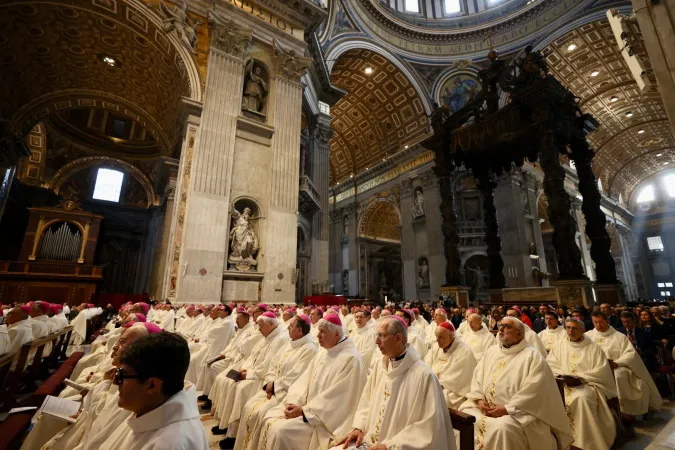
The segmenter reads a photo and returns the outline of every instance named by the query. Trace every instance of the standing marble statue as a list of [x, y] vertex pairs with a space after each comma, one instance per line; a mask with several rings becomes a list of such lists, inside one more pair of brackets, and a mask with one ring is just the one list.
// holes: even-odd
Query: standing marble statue
[[161, 0], [159, 6], [162, 13], [164, 15], [163, 24], [164, 31], [168, 33], [175, 30], [180, 40], [185, 45], [194, 53], [196, 53], [197, 36], [196, 29], [203, 22], [189, 17], [187, 13], [187, 6], [184, 1], [182, 7], [176, 6], [172, 8], [168, 6]]
[[412, 214], [413, 218], [417, 218], [421, 217], [425, 215], [424, 204], [424, 196], [422, 188], [419, 187], [415, 189], [415, 197], [413, 201]]
[[240, 213], [235, 209], [233, 209], [233, 222], [232, 229], [230, 233], [231, 247], [231, 253], [229, 258], [229, 262], [234, 263], [239, 263], [256, 264], [254, 257], [259, 248], [258, 239], [250, 223], [251, 210], [247, 207]]
[[252, 60], [247, 63], [246, 70], [244, 91], [242, 105], [242, 109], [257, 113], [262, 113], [264, 97], [267, 95], [268, 87], [267, 83], [264, 78], [261, 67]]
[[428, 263], [426, 258], [421, 258], [418, 262], [417, 275], [417, 282], [418, 288], [423, 288], [429, 286], [429, 268]]

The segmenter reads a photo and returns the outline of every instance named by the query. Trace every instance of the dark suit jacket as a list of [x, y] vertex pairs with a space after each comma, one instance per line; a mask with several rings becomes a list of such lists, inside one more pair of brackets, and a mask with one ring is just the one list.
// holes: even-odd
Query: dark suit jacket
[[453, 315], [450, 320], [453, 325], [456, 328], [454, 329], [458, 329], [460, 325], [463, 320], [461, 316], [459, 317], [457, 317]]
[[[635, 339], [637, 348], [640, 350], [640, 354], [647, 368], [650, 369], [654, 367], [656, 363], [655, 358], [655, 350], [654, 343], [649, 334], [640, 328], [635, 328], [634, 331]], [[623, 327], [619, 327], [617, 331], [627, 336], [628, 336], [628, 331]]]
[[537, 333], [541, 332], [542, 331], [546, 328], [546, 324], [544, 318], [540, 317], [536, 319], [535, 320], [533, 324], [533, 330]]

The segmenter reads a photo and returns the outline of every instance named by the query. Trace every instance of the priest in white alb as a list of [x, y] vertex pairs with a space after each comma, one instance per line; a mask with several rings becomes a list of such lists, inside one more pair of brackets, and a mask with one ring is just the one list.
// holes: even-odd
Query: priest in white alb
[[547, 311], [545, 314], [545, 320], [546, 328], [538, 334], [547, 352], [550, 352], [552, 346], [555, 343], [566, 338], [567, 334], [564, 327], [560, 324], [558, 314], [552, 311]]
[[427, 347], [431, 347], [436, 340], [435, 329], [437, 325], [448, 320], [447, 312], [442, 308], [437, 308], [434, 312], [433, 321], [427, 326], [425, 340], [427, 344]]
[[343, 336], [342, 324], [337, 314], [326, 314], [318, 323], [318, 342], [324, 350], [320, 351], [300, 377], [290, 388], [283, 403], [269, 410], [265, 416], [261, 429], [261, 436], [257, 450], [311, 450], [328, 448], [334, 445], [351, 430], [355, 412], [367, 378], [366, 369], [351, 339]]
[[377, 327], [377, 344], [383, 356], [377, 361], [362, 393], [350, 432], [343, 437], [333, 449], [358, 448], [365, 442], [370, 450], [404, 449], [447, 450], [455, 450], [455, 443], [452, 426], [441, 386], [431, 369], [419, 358], [414, 347], [407, 345], [407, 333], [410, 329], [405, 326], [400, 319], [392, 318], [381, 321]]
[[476, 361], [480, 361], [482, 358], [486, 350], [491, 346], [496, 345], [496, 341], [493, 335], [484, 324], [480, 315], [474, 313], [469, 315], [466, 321], [467, 325], [462, 339], [470, 348]]
[[263, 383], [263, 389], [247, 401], [242, 412], [235, 443], [234, 450], [258, 450], [259, 446], [261, 423], [267, 411], [281, 403], [284, 399], [290, 387], [306, 369], [318, 351], [317, 345], [310, 334], [311, 320], [306, 314], [300, 314], [289, 320], [288, 331], [291, 340], [280, 350], [271, 364]]
[[204, 363], [204, 362], [216, 356], [228, 346], [235, 334], [235, 326], [230, 306], [226, 305], [221, 305], [213, 309], [217, 311], [217, 317], [214, 324], [209, 331], [204, 340], [200, 342], [197, 350], [191, 350], [191, 355], [190, 366], [186, 375], [186, 380], [196, 385]]
[[364, 364], [366, 367], [370, 367], [371, 363], [376, 347], [376, 332], [375, 328], [370, 322], [370, 313], [366, 310], [357, 309], [353, 315], [356, 326], [353, 330], [350, 336], [360, 354]]
[[571, 427], [574, 433], [574, 447], [585, 450], [609, 450], [616, 436], [616, 427], [612, 413], [607, 404], [607, 399], [617, 397], [615, 382], [606, 356], [601, 348], [588, 337], [584, 336], [584, 322], [572, 318], [565, 320], [566, 337], [554, 343], [546, 359], [554, 374], [563, 378], [565, 406]]
[[592, 313], [594, 329], [586, 332], [586, 336], [594, 340], [603, 350], [609, 361], [610, 365], [614, 371], [621, 412], [624, 414], [636, 416], [645, 414], [649, 411], [655, 411], [661, 408], [663, 401], [656, 386], [642, 360], [626, 335], [618, 332], [609, 325], [606, 315], [600, 311]]
[[524, 338], [526, 326], [518, 319], [506, 316], [500, 323], [498, 336], [499, 344], [488, 349], [474, 371], [470, 392], [460, 411], [476, 416], [475, 431], [476, 449], [483, 450], [503, 449], [538, 450], [567, 449], [574, 439], [553, 373], [539, 351], [535, 350]]
[[470, 391], [472, 377], [477, 361], [468, 345], [455, 336], [454, 326], [449, 322], [443, 322], [436, 327], [436, 342], [432, 346], [427, 355], [425, 361], [439, 379], [447, 406], [457, 410], [466, 400], [466, 394]]
[[[524, 339], [533, 347], [540, 352], [543, 358], [546, 358], [547, 352], [543, 343], [539, 337], [528, 325], [523, 323], [525, 327], [525, 332]], [[517, 319], [522, 323], [521, 319], [522, 315], [519, 309], [508, 309], [506, 313], [506, 317], [513, 317]], [[495, 336], [496, 343], [498, 340], [498, 336]]]

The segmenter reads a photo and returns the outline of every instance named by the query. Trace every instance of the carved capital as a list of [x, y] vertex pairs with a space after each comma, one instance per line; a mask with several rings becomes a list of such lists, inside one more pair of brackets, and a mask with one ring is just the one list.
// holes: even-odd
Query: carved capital
[[400, 197], [402, 198], [409, 197], [412, 195], [413, 189], [413, 184], [411, 179], [404, 179], [400, 184]]
[[177, 181], [176, 178], [172, 177], [167, 182], [165, 189], [164, 196], [166, 200], [173, 200], [175, 196], [176, 184]]
[[421, 179], [422, 185], [424, 189], [430, 189], [436, 187], [437, 183], [437, 177], [433, 171], [430, 170], [422, 174]]
[[323, 126], [317, 125], [313, 132], [313, 136], [318, 145], [323, 147], [327, 147], [331, 138], [334, 134], [334, 130], [332, 128]]
[[307, 57], [297, 55], [295, 51], [296, 50], [288, 49], [282, 45], [279, 41], [275, 39], [273, 45], [276, 68], [277, 75], [282, 76], [292, 81], [298, 82], [312, 63], [312, 59]]
[[209, 11], [208, 16], [210, 27], [211, 40], [210, 45], [214, 48], [240, 59], [244, 59], [248, 52], [253, 33], [252, 29], [241, 27], [231, 20], [223, 18], [218, 15], [213, 11]]

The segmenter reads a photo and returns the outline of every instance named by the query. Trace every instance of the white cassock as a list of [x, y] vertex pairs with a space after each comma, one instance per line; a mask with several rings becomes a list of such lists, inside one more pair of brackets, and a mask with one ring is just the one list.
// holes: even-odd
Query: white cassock
[[[470, 391], [467, 395], [467, 401], [460, 407], [461, 411], [475, 416], [476, 449], [494, 450], [498, 449], [539, 450], [566, 449], [573, 442], [573, 434], [552, 371], [539, 352], [523, 340], [507, 349], [500, 345], [490, 347], [475, 369]], [[483, 414], [476, 403], [480, 399], [492, 405], [503, 404], [509, 414], [496, 418], [489, 417]]]
[[185, 379], [190, 382], [198, 385], [199, 376], [202, 372], [202, 367], [205, 361], [216, 356], [228, 346], [235, 334], [235, 326], [231, 315], [219, 321], [210, 329], [205, 340], [197, 350], [191, 353], [190, 364]]
[[574, 434], [574, 446], [584, 450], [608, 450], [613, 443], [616, 436], [616, 426], [610, 409], [607, 404], [606, 399], [617, 397], [615, 382], [607, 358], [602, 350], [594, 341], [586, 337], [580, 342], [571, 342], [567, 337], [554, 343], [546, 360], [555, 375], [569, 375], [582, 378], [583, 384], [572, 387], [564, 386], [565, 406], [570, 424]]
[[17, 355], [12, 363], [11, 370], [15, 368], [18, 361], [18, 353], [23, 345], [32, 341], [33, 339], [32, 328], [30, 319], [25, 319], [8, 326], [8, 333], [10, 341], [10, 347], [8, 352]]
[[220, 382], [224, 385], [219, 390], [220, 394], [218, 398], [214, 399], [212, 411], [216, 412], [214, 418], [220, 419], [219, 428], [228, 428], [228, 437], [235, 437], [238, 427], [241, 412], [246, 402], [251, 397], [260, 389], [271, 364], [281, 348], [290, 340], [287, 330], [278, 325], [268, 336], [261, 339], [244, 362], [237, 369], [238, 371], [247, 370], [246, 379], [238, 382], [224, 376], [217, 377], [216, 383]]
[[477, 363], [473, 354], [468, 345], [458, 338], [455, 338], [449, 348], [445, 351], [439, 347], [437, 343], [433, 344], [426, 357], [425, 362], [429, 366], [439, 379], [447, 406], [454, 409], [458, 409], [466, 400], [466, 394], [470, 391], [472, 376]]
[[311, 326], [310, 333], [314, 339], [318, 341], [317, 337], [318, 335], [319, 330], [318, 325], [318, 321], [317, 323], [313, 323]]
[[290, 386], [294, 383], [305, 370], [315, 356], [318, 350], [313, 338], [308, 334], [297, 340], [287, 342], [272, 362], [264, 381], [263, 386], [269, 383], [274, 383], [274, 394], [269, 400], [265, 391], [261, 390], [246, 402], [241, 417], [243, 421], [238, 428], [234, 450], [258, 450], [260, 436], [261, 422], [267, 411], [281, 403], [284, 399]]
[[185, 449], [196, 450], [208, 450], [208, 443], [205, 431], [201, 423], [197, 405], [196, 391], [193, 385], [187, 390], [182, 390], [171, 397], [164, 404], [140, 417], [132, 416], [115, 430], [111, 430], [111, 435], [100, 445], [99, 450], [181, 450]]
[[[542, 341], [537, 334], [530, 328], [524, 323], [525, 331], [525, 340], [534, 348], [539, 351], [544, 359], [547, 357], [547, 352], [544, 345]], [[499, 347], [499, 336], [497, 333], [494, 337], [495, 344]]]
[[[79, 377], [74, 380], [76, 383], [90, 390], [98, 384], [104, 381], [105, 374], [113, 368], [112, 350], [98, 365], [86, 369]], [[79, 391], [71, 387], [67, 386], [59, 393], [58, 397], [70, 399], [78, 401], [81, 397]]]
[[436, 339], [435, 330], [438, 324], [434, 321], [432, 321], [427, 327], [425, 331], [426, 335], [425, 339], [428, 347], [431, 347], [434, 342], [436, 342]]
[[263, 337], [253, 322], [249, 321], [245, 326], [238, 330], [230, 343], [220, 354], [226, 358], [210, 365], [202, 365], [202, 373], [199, 375], [197, 389], [203, 389], [204, 395], [209, 395], [209, 398], [213, 400], [211, 391], [218, 375], [233, 364], [243, 361], [250, 353], [257, 342]]
[[[105, 335], [97, 337], [95, 341], [92, 345], [90, 353], [79, 360], [69, 378], [73, 380], [77, 379], [86, 369], [98, 365], [104, 358], [109, 357], [112, 348], [119, 338], [123, 329], [121, 327], [115, 329]], [[109, 343], [113, 345], [108, 345]]]
[[[363, 431], [365, 443], [373, 445], [380, 443], [391, 449], [420, 450], [455, 450], [456, 446], [448, 410], [438, 381], [431, 370], [420, 358], [413, 347], [409, 346], [405, 355], [401, 361], [392, 361], [385, 356], [378, 361], [373, 372], [369, 376], [361, 396], [352, 426]], [[338, 445], [331, 450], [339, 450], [344, 446]]]
[[422, 359], [426, 356], [427, 350], [427, 344], [424, 336], [420, 336], [417, 332], [416, 328], [411, 325], [408, 329], [408, 346], [414, 347], [417, 351], [418, 356]]
[[165, 331], [174, 332], [175, 328], [175, 314], [173, 310], [165, 311], [161, 318], [161, 323], [158, 325]]
[[0, 355], [3, 355], [9, 352], [11, 348], [11, 344], [7, 325], [0, 325]]
[[85, 311], [80, 311], [77, 315], [72, 322], [73, 327], [73, 331], [71, 335], [70, 345], [74, 346], [78, 346], [82, 345], [86, 338], [87, 324], [87, 319]]
[[546, 328], [537, 334], [544, 345], [546, 351], [549, 353], [553, 344], [559, 341], [567, 338], [567, 334], [564, 327], [559, 325], [554, 329]]
[[490, 347], [497, 344], [492, 333], [487, 328], [483, 323], [482, 328], [476, 332], [469, 327], [462, 338], [463, 341], [468, 345], [477, 361], [481, 360], [486, 350]]
[[363, 327], [354, 329], [350, 336], [361, 356], [363, 362], [366, 367], [370, 367], [374, 352], [376, 348], [376, 335], [377, 333], [374, 327], [369, 324], [371, 323], [366, 323]]
[[[347, 338], [328, 350], [320, 350], [307, 369], [290, 388], [283, 404], [278, 405], [268, 411], [264, 418], [258, 450], [309, 450], [329, 448], [350, 431], [360, 396], [367, 379], [366, 369], [351, 339]], [[284, 419], [284, 404], [296, 404], [302, 406], [307, 423], [302, 416], [291, 419]]]
[[461, 338], [463, 337], [465, 332], [470, 328], [467, 321], [465, 320], [463, 320], [460, 324], [456, 331], [456, 335], [457, 335]]
[[[31, 324], [33, 332], [34, 339], [38, 339], [46, 336], [50, 333], [49, 329], [49, 325], [47, 321], [48, 317], [44, 315], [40, 316], [34, 317], [31, 318]], [[46, 355], [46, 348], [44, 353]]]
[[603, 350], [608, 359], [612, 360], [619, 366], [614, 371], [621, 412], [630, 415], [644, 415], [650, 410], [660, 410], [663, 401], [644, 363], [627, 337], [610, 326], [608, 330], [602, 333], [594, 329], [585, 333], [587, 336], [594, 340]]

